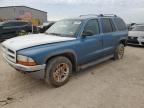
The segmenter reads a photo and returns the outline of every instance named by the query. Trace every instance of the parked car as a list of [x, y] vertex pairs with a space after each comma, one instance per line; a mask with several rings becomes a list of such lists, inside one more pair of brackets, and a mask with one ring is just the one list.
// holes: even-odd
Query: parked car
[[134, 27], [136, 24], [137, 23], [132, 23], [127, 25], [129, 31], [131, 31]]
[[0, 40], [1, 42], [7, 39], [15, 37], [21, 34], [21, 33], [26, 34], [29, 32], [32, 32], [32, 27], [30, 23], [23, 21], [19, 21], [15, 20], [13, 21], [9, 21], [1, 22], [0, 25]]
[[78, 71], [85, 68], [98, 63], [112, 58], [116, 59], [122, 59], [124, 55], [124, 48], [127, 42], [128, 32], [126, 25], [123, 20], [119, 17], [115, 15], [87, 15], [76, 18], [62, 20], [57, 22], [48, 29], [45, 34], [36, 34], [30, 35], [26, 37], [17, 37], [6, 41], [2, 43], [3, 53], [5, 59], [12, 67], [25, 73], [26, 74], [37, 76], [42, 79], [44, 79], [47, 84], [57, 87], [61, 86], [67, 83], [73, 71]]
[[144, 25], [135, 25], [133, 29], [130, 31], [129, 30], [128, 43], [129, 44], [137, 45], [144, 46]]
[[45, 23], [39, 27], [39, 32], [42, 33], [43, 33], [52, 26], [55, 22], [51, 21], [46, 23]]

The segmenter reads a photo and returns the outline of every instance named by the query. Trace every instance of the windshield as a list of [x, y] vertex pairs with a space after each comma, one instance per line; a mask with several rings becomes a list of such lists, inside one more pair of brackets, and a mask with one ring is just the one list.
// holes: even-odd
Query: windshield
[[134, 31], [144, 31], [144, 26], [136, 26], [131, 30]]
[[46, 32], [48, 34], [56, 35], [63, 36], [74, 36], [78, 29], [81, 23], [81, 21], [79, 20], [64, 20], [57, 22], [49, 28]]

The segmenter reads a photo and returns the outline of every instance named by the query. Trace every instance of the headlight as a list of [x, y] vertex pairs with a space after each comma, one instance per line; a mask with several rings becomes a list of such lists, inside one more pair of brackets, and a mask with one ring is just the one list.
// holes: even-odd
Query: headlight
[[17, 55], [17, 63], [20, 64], [27, 66], [33, 66], [37, 64], [32, 58], [25, 56], [21, 55]]

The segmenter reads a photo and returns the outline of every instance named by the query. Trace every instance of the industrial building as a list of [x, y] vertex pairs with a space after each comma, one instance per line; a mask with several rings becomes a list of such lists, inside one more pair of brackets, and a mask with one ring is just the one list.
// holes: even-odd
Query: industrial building
[[45, 22], [47, 22], [47, 12], [46, 12], [36, 9], [25, 6], [9, 6], [5, 7], [0, 7], [0, 21], [7, 20], [14, 20], [16, 19], [21, 20], [25, 20], [29, 21], [33, 23], [33, 25], [39, 25]]

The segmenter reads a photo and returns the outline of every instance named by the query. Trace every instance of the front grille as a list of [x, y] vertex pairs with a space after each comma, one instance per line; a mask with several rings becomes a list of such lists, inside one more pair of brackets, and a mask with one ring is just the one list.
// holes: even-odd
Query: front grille
[[135, 44], [139, 44], [139, 42], [137, 41], [128, 41], [128, 43]]
[[128, 43], [136, 44], [140, 44], [139, 43], [137, 39], [139, 37], [130, 37], [129, 35], [128, 39]]
[[133, 40], [137, 40], [138, 37], [134, 37], [128, 36], [128, 39]]
[[12, 50], [8, 49], [8, 51], [14, 54], [15, 52]]
[[16, 52], [12, 50], [11, 49], [4, 46], [2, 46], [3, 54], [4, 57], [12, 62], [16, 62]]

